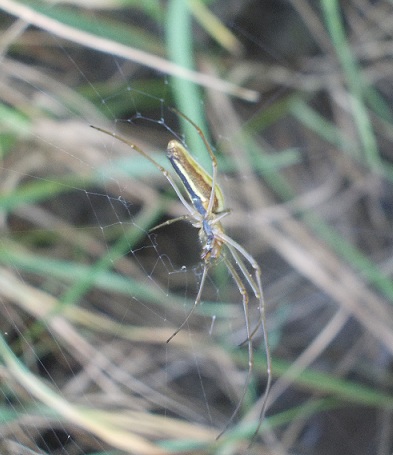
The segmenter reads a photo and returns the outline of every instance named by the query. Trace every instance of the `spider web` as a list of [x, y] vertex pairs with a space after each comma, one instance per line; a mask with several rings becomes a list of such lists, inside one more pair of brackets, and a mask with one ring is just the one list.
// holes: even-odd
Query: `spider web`
[[[49, 25], [63, 11], [80, 13], [98, 36], [120, 20], [117, 12], [31, 3], [35, 14], [47, 22], [30, 28], [21, 19], [35, 21], [37, 16], [7, 16], [2, 63], [2, 135], [3, 145], [1, 271], [1, 403], [0, 452], [7, 454], [177, 453], [264, 453], [267, 442], [279, 453], [305, 449], [310, 453], [332, 453], [324, 446], [343, 439], [354, 453], [368, 453], [346, 425], [344, 437], [328, 425], [344, 428], [343, 422], [356, 418], [374, 450], [382, 439], [390, 447], [386, 433], [373, 430], [378, 410], [388, 411], [391, 401], [383, 375], [391, 358], [390, 332], [378, 315], [379, 310], [389, 322], [390, 309], [381, 303], [383, 291], [366, 288], [369, 267], [383, 285], [385, 277], [361, 261], [361, 278], [349, 271], [347, 261], [334, 261], [333, 248], [307, 234], [311, 226], [305, 220], [310, 208], [367, 257], [388, 268], [391, 234], [382, 213], [392, 198], [372, 191], [379, 179], [370, 171], [362, 200], [348, 168], [340, 163], [331, 143], [298, 120], [310, 105], [306, 96], [291, 110], [285, 100], [283, 117], [279, 121], [275, 110], [261, 120], [259, 113], [288, 93], [282, 86], [301, 91], [312, 85], [316, 92], [330, 89], [305, 63], [300, 76], [287, 65], [292, 52], [266, 46], [280, 68], [271, 65], [264, 90], [257, 77], [253, 82], [267, 94], [257, 106], [211, 89], [199, 88], [198, 103], [183, 95], [180, 81], [153, 68], [120, 58], [117, 49], [105, 55], [75, 41], [64, 41]], [[169, 343], [165, 342], [184, 321], [197, 295], [203, 270], [197, 230], [184, 220], [151, 232], [153, 226], [187, 213], [158, 169], [131, 148], [89, 126], [103, 127], [129, 139], [171, 172], [164, 152], [170, 139], [182, 141], [210, 174], [210, 158], [195, 129], [169, 110], [176, 105], [202, 128], [218, 159], [219, 177], [231, 215], [224, 219], [225, 230], [261, 263], [268, 294], [271, 348], [288, 364], [274, 363], [277, 377], [294, 363], [293, 376], [312, 363], [326, 376], [303, 376], [300, 389], [284, 378], [273, 391], [271, 416], [278, 416], [284, 429], [273, 432], [266, 423], [262, 436], [246, 449], [255, 429], [266, 379], [266, 364], [260, 330], [256, 333], [253, 378], [242, 401], [248, 365], [245, 322], [239, 291], [221, 259], [211, 267], [200, 304], [184, 328]], [[235, 37], [246, 41], [250, 52], [263, 52], [262, 39], [239, 20], [229, 19]], [[163, 22], [133, 5], [132, 28], [141, 22], [163, 42], [166, 33]], [[284, 181], [295, 188], [295, 196], [280, 192], [268, 171], [283, 170]], [[194, 28], [199, 51], [208, 43], [223, 63], [222, 54], [205, 35], [201, 27]], [[256, 119], [269, 125], [265, 140], [248, 132]], [[252, 330], [258, 318], [258, 303], [249, 289]], [[222, 83], [230, 77], [246, 86], [238, 66]], [[353, 301], [376, 312], [361, 312], [346, 305]], [[206, 74], [213, 69], [206, 58], [199, 60]], [[346, 388], [335, 377], [356, 378]], [[382, 202], [378, 215], [371, 204], [378, 196]], [[344, 396], [353, 407], [339, 411]], [[240, 123], [231, 123], [231, 112], [239, 112]], [[216, 442], [215, 438], [230, 423], [228, 431]], [[364, 365], [380, 374], [369, 376]], [[292, 221], [292, 229], [284, 230], [286, 220]], [[331, 99], [343, 99], [339, 89]], [[357, 390], [358, 402], [347, 390]], [[159, 49], [146, 47], [154, 56]], [[369, 394], [371, 385], [380, 395]], [[342, 284], [336, 270], [343, 271]], [[305, 241], [304, 250], [295, 249]], [[231, 419], [240, 402], [239, 413]], [[336, 386], [337, 394], [327, 395]]]
[[[55, 417], [46, 416], [45, 405], [59, 411], [51, 394], [73, 407], [79, 421], [79, 407], [86, 407], [98, 414], [106, 409], [94, 388], [105, 394], [113, 415], [129, 412], [141, 413], [141, 409], [148, 409], [158, 415], [179, 415], [197, 423], [205, 433], [214, 436], [209, 427], [225, 423], [227, 412], [211, 413], [208, 396], [210, 384], [217, 375], [234, 403], [243, 375], [227, 357], [218, 362], [219, 352], [210, 342], [213, 333], [231, 333], [231, 320], [240, 312], [231, 310], [213, 280], [209, 279], [209, 299], [204, 298], [203, 310], [197, 310], [196, 320], [204, 329], [207, 339], [203, 341], [194, 324], [181, 333], [168, 345], [165, 341], [182, 321], [193, 304], [201, 274], [198, 239], [192, 229], [184, 223], [152, 233], [148, 230], [169, 215], [160, 207], [171, 202], [166, 194], [168, 185], [161, 175], [128, 149], [89, 129], [89, 121], [85, 121], [83, 131], [92, 136], [95, 150], [88, 161], [83, 146], [65, 148], [61, 139], [48, 138], [39, 125], [35, 134], [38, 148], [47, 141], [50, 156], [56, 155], [55, 159], [47, 166], [21, 173], [18, 177], [34, 184], [55, 184], [57, 196], [27, 209], [16, 210], [9, 224], [23, 224], [15, 229], [16, 237], [24, 237], [29, 231], [44, 238], [38, 248], [10, 260], [16, 287], [25, 287], [27, 293], [37, 286], [43, 294], [28, 301], [21, 318], [37, 317], [38, 321], [24, 321], [21, 330], [11, 312], [6, 317], [12, 328], [6, 339], [10, 345], [19, 340], [22, 352], [28, 357], [29, 370], [17, 371], [28, 381], [31, 374], [40, 378], [40, 391], [10, 405], [15, 412], [39, 417], [42, 422], [22, 445], [36, 441], [38, 446], [50, 454], [60, 449], [65, 453], [85, 451], [70, 425]], [[64, 160], [72, 169], [74, 183], [68, 183], [69, 176], [55, 180], [56, 168]], [[227, 381], [220, 370], [220, 362], [231, 362], [233, 380]], [[91, 432], [95, 450], [106, 450], [99, 437], [102, 432]], [[173, 134], [165, 119], [148, 119]], [[41, 356], [37, 354], [44, 339], [53, 347]], [[133, 99], [133, 92], [130, 86], [116, 96]], [[55, 295], [49, 307], [42, 307], [40, 299]], [[56, 243], [63, 251], [54, 257], [48, 253]], [[115, 447], [132, 447], [132, 441], [116, 442]], [[218, 312], [220, 322], [226, 321], [226, 330], [215, 323]], [[127, 122], [135, 123], [141, 116], [139, 112]], [[59, 381], [53, 374], [63, 371], [63, 379]], [[207, 366], [208, 358], [216, 358], [215, 365]], [[73, 121], [66, 134], [75, 134]], [[157, 351], [148, 363], [149, 350]], [[154, 98], [157, 103], [163, 107], [163, 99]], [[45, 384], [45, 380], [55, 387], [53, 391]], [[23, 225], [27, 222], [35, 225], [31, 229]], [[30, 402], [39, 409], [32, 412]], [[40, 434], [40, 426], [49, 428]], [[45, 258], [44, 264], [37, 262], [39, 258]], [[102, 104], [108, 103], [108, 98], [102, 98]], [[57, 239], [45, 240], [53, 234]], [[29, 264], [19, 263], [26, 258]], [[83, 424], [89, 429], [90, 421]], [[64, 314], [70, 312], [70, 319]]]
[[[201, 276], [200, 246], [195, 229], [183, 221], [150, 233], [149, 229], [166, 219], [186, 212], [168, 189], [168, 183], [158, 170], [135, 152], [111, 138], [91, 129], [89, 125], [104, 126], [126, 136], [166, 167], [165, 148], [171, 137], [187, 142], [178, 118], [166, 109], [170, 80], [165, 74], [155, 78], [157, 96], [139, 88], [138, 78], [133, 77], [135, 69], [113, 56], [97, 58], [113, 78], [108, 96], [84, 64], [83, 56], [65, 46], [53, 35], [47, 35], [90, 95], [85, 97], [72, 91], [66, 81], [45, 73], [42, 67], [30, 68], [10, 57], [3, 62], [10, 82], [27, 99], [31, 97], [37, 109], [47, 111], [49, 115], [38, 117], [28, 126], [29, 134], [20, 151], [5, 168], [25, 194], [33, 195], [14, 207], [6, 222], [11, 229], [8, 271], [4, 269], [5, 286], [3, 344], [5, 364], [17, 382], [3, 391], [10, 422], [3, 434], [5, 451], [31, 450], [35, 453], [106, 453], [111, 447], [137, 453], [161, 453], [152, 440], [176, 440], [180, 434], [175, 425], [182, 424], [182, 438], [189, 445], [211, 443], [227, 422], [240, 398], [247, 369], [247, 352], [236, 346], [246, 339], [240, 296], [220, 260], [211, 271], [201, 303], [190, 323], [167, 345], [166, 340], [183, 321], [194, 302]], [[194, 131], [189, 132], [199, 140], [198, 151], [210, 170], [202, 142]], [[232, 348], [244, 355], [239, 365], [229, 356]], [[134, 432], [129, 430], [142, 420], [146, 425]], [[157, 428], [166, 427], [166, 435], [161, 436]]]

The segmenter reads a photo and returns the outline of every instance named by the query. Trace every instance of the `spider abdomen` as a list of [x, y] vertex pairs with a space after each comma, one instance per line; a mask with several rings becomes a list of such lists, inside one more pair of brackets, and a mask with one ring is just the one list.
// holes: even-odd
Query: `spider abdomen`
[[[185, 148], [177, 140], [172, 140], [168, 143], [167, 152], [167, 156], [189, 195], [191, 201], [196, 210], [203, 216], [208, 209], [210, 199], [212, 191], [212, 178], [195, 160]], [[222, 191], [218, 184], [215, 184], [212, 212], [216, 213], [224, 210], [224, 199]]]

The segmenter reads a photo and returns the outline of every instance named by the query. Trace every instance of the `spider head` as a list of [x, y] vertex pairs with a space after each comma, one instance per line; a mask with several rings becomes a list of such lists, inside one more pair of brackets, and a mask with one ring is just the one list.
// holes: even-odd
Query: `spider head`
[[200, 229], [199, 234], [202, 246], [202, 251], [201, 258], [205, 263], [209, 263], [217, 259], [220, 255], [223, 242], [217, 235], [217, 230], [222, 228], [219, 223], [213, 225], [206, 219], [202, 221], [202, 226]]

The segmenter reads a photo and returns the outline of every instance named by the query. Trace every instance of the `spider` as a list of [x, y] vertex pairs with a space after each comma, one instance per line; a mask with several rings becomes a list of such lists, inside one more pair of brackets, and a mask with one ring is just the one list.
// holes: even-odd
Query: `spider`
[[[172, 112], [182, 117], [193, 126], [202, 140], [211, 160], [212, 166], [212, 172], [211, 176], [200, 166], [182, 144], [176, 140], [171, 140], [167, 147], [167, 157], [181, 181], [188, 196], [189, 202], [184, 196], [178, 185], [169, 172], [140, 148], [126, 139], [110, 131], [94, 126], [97, 130], [113, 137], [129, 146], [153, 164], [164, 175], [188, 213], [182, 216], [171, 219], [154, 227], [151, 231], [155, 230], [181, 220], [188, 220], [193, 226], [199, 230], [199, 236], [202, 248], [201, 258], [203, 269], [198, 291], [193, 306], [182, 323], [174, 333], [169, 337], [168, 342], [185, 326], [196, 308], [201, 301], [204, 288], [209, 269], [219, 258], [223, 261], [234, 281], [242, 298], [247, 339], [241, 344], [247, 344], [248, 352], [248, 370], [242, 394], [234, 410], [225, 427], [217, 437], [217, 439], [226, 431], [237, 415], [243, 403], [253, 373], [254, 359], [252, 340], [259, 327], [262, 327], [267, 367], [267, 382], [263, 396], [262, 405], [257, 426], [252, 439], [256, 436], [265, 417], [268, 396], [272, 380], [271, 369], [271, 358], [268, 343], [268, 337], [266, 327], [265, 304], [263, 294], [261, 278], [261, 270], [256, 260], [238, 243], [226, 234], [221, 222], [224, 217], [230, 214], [231, 210], [224, 208], [224, 197], [221, 189], [217, 182], [218, 167], [216, 158], [202, 130], [188, 116], [173, 108], [169, 108]], [[259, 317], [255, 327], [251, 332], [249, 313], [249, 294], [247, 290], [247, 283], [258, 302]]]

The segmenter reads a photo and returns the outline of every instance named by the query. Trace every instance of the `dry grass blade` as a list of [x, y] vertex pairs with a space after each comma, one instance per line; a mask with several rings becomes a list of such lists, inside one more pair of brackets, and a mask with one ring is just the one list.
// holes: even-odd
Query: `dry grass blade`
[[233, 96], [249, 101], [256, 101], [259, 97], [259, 93], [255, 91], [243, 88], [229, 82], [187, 69], [162, 58], [145, 52], [83, 31], [63, 24], [44, 15], [25, 5], [9, 0], [3, 0], [1, 8], [10, 14], [15, 15], [28, 23], [41, 28], [60, 37], [106, 53], [134, 61], [146, 66], [177, 77], [182, 78], [213, 89], [223, 91], [229, 93]]

